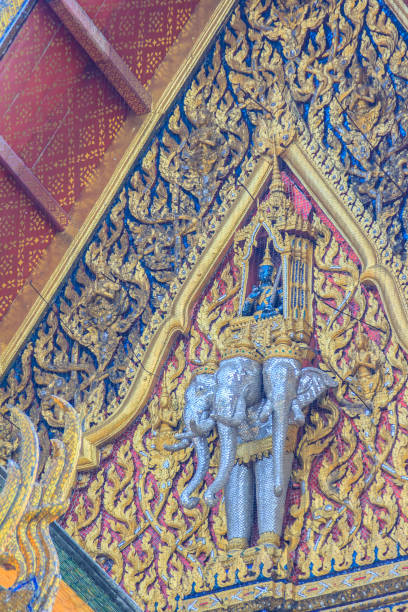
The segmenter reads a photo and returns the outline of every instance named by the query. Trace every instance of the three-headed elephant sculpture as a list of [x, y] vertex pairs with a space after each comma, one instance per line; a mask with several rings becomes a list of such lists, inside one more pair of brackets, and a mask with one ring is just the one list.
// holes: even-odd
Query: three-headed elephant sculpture
[[[287, 357], [274, 357], [266, 360], [263, 365], [254, 359], [240, 356], [222, 360], [215, 375], [198, 374], [187, 389], [184, 418], [186, 430], [177, 436], [182, 440], [171, 449], [185, 448], [191, 442], [197, 451], [197, 468], [194, 476], [182, 494], [181, 501], [188, 509], [198, 504], [198, 498], [190, 496], [202, 481], [208, 468], [210, 458], [206, 437], [216, 424], [220, 446], [220, 460], [216, 477], [204, 494], [204, 501], [211, 507], [218, 503], [217, 493], [224, 487], [227, 522], [227, 538], [244, 546], [250, 541], [253, 522], [254, 496], [256, 496], [257, 516], [260, 541], [277, 543], [281, 534], [286, 492], [292, 467], [293, 449], [289, 450], [285, 447], [289, 424], [302, 425], [305, 419], [303, 409], [337, 384], [328, 374], [317, 368], [309, 367], [302, 368], [299, 360]], [[246, 460], [239, 460], [237, 453], [241, 447], [249, 444], [252, 451]]]

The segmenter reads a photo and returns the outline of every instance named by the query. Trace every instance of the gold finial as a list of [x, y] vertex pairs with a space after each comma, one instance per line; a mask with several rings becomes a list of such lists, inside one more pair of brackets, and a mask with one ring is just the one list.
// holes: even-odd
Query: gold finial
[[165, 377], [163, 381], [159, 402], [159, 405], [161, 410], [165, 410], [169, 408], [170, 406], [170, 396], [168, 388], [167, 380]]
[[355, 341], [357, 349], [360, 350], [367, 349], [368, 347], [368, 336], [365, 334], [363, 329], [360, 323], [359, 323], [357, 328], [357, 332]]
[[262, 261], [261, 266], [267, 266], [265, 265], [272, 266], [273, 268], [273, 263], [270, 254], [270, 250], [269, 248], [270, 240], [268, 239], [266, 244], [264, 256]]
[[272, 179], [270, 189], [270, 195], [277, 194], [281, 194], [285, 196], [285, 191], [284, 184], [282, 180], [279, 168], [278, 155], [277, 157], [275, 139], [274, 137], [273, 142], [273, 147], [272, 170]]

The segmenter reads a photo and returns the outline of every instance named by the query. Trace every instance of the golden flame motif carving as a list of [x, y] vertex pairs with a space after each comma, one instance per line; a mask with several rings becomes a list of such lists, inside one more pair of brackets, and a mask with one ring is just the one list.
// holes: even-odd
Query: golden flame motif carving
[[[211, 62], [201, 68], [142, 159], [141, 164], [86, 249], [86, 254], [64, 289], [57, 307], [49, 311], [32, 342], [26, 344], [16, 370], [11, 369], [0, 398], [2, 407], [10, 402], [31, 413], [45, 445], [50, 443], [43, 419], [50, 393], [63, 393], [66, 400], [85, 407], [86, 428], [81, 467], [97, 466], [100, 447], [121, 431], [148, 400], [158, 365], [163, 362], [176, 332], [186, 332], [193, 302], [208, 281], [249, 206], [248, 187], [255, 198], [263, 182], [259, 168], [274, 148], [300, 167], [304, 161], [299, 150], [314, 163], [327, 185], [332, 185], [354, 225], [362, 229], [384, 274], [369, 269], [366, 279], [382, 284], [382, 296], [397, 325], [401, 315], [408, 320], [405, 262], [400, 230], [406, 216], [401, 207], [406, 187], [406, 110], [408, 65], [403, 37], [377, 1], [282, 3], [251, 0], [236, 8], [211, 53]], [[393, 282], [399, 299], [386, 301], [384, 294]], [[408, 344], [403, 324], [398, 338]], [[391, 271], [395, 280], [384, 280]], [[338, 223], [346, 213], [337, 212]]]
[[[321, 0], [303, 3], [250, 0], [235, 9], [206, 66], [200, 69], [141, 161], [141, 165], [93, 238], [54, 310], [50, 310], [37, 335], [27, 344], [1, 395], [2, 411], [10, 401], [29, 414], [39, 429], [43, 447], [50, 443], [46, 426], [60, 421], [49, 409], [49, 394], [63, 388], [66, 399], [84, 408], [86, 427], [82, 468], [99, 467], [95, 473], [86, 470], [78, 480], [77, 497], [65, 519], [68, 530], [142, 606], [154, 602], [162, 609], [174, 609], [183, 574], [188, 574], [183, 588], [187, 594], [193, 578], [199, 591], [209, 588], [198, 569], [226, 547], [223, 509], [186, 511], [178, 506], [179, 495], [194, 470], [190, 449], [170, 455], [165, 449], [181, 426], [183, 395], [196, 361], [205, 362], [235, 307], [239, 286], [232, 253], [214, 276], [255, 198], [262, 198], [274, 146], [316, 198], [322, 211], [315, 211], [314, 348], [339, 385], [335, 397], [325, 401], [321, 411], [312, 411], [298, 443], [279, 572], [293, 580], [310, 578], [310, 562], [315, 576], [348, 569], [354, 560], [361, 565], [397, 558], [397, 542], [404, 541], [408, 449], [406, 407], [408, 292], [406, 254], [399, 238], [405, 225], [407, 99], [408, 59], [405, 42], [392, 19], [377, 0]], [[244, 557], [225, 565], [216, 562], [222, 584], [232, 585], [236, 569], [242, 582], [253, 580]], [[217, 460], [216, 441], [211, 440], [214, 470]], [[341, 244], [341, 233], [354, 251]], [[115, 447], [110, 442], [123, 431]], [[263, 550], [257, 558], [268, 562]]]

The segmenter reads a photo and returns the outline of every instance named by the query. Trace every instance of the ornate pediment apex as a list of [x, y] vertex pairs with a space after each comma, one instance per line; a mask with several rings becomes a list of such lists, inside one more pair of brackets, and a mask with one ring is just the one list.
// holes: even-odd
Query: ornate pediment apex
[[[156, 314], [143, 334], [147, 350], [135, 353], [136, 360], [143, 356], [143, 366], [135, 367], [134, 358], [128, 366], [131, 370], [140, 372], [136, 377], [130, 372], [132, 383], [125, 393], [121, 391], [112, 406], [113, 414], [101, 424], [94, 426], [85, 432], [79, 468], [84, 469], [97, 465], [99, 458], [98, 448], [116, 436], [137, 414], [136, 405], [140, 410], [147, 400], [155, 383], [157, 369], [163, 361], [175, 335], [188, 330], [193, 305], [224, 255], [228, 245], [241, 236], [239, 228], [252, 205], [254, 197], [264, 203], [269, 200], [260, 198], [271, 180], [271, 158], [260, 156], [255, 164], [252, 160], [245, 167], [245, 185], [227, 186], [223, 203], [224, 217], [217, 232], [207, 244], [201, 239], [204, 250], [190, 252], [188, 265], [183, 265], [179, 272], [179, 278], [174, 280], [169, 292], [162, 300], [161, 312], [169, 311], [167, 316]], [[336, 168], [336, 164], [322, 155], [313, 140], [302, 135], [285, 150], [284, 159], [317, 201], [321, 208], [355, 250], [362, 264], [361, 279], [374, 284], [378, 287], [393, 326], [402, 345], [408, 346], [407, 327], [404, 322], [408, 320], [402, 264], [379, 242], [383, 239], [375, 224], [369, 224], [367, 213], [352, 191], [344, 187], [344, 176]], [[101, 280], [110, 286], [110, 280], [101, 274]], [[276, 216], [274, 228], [279, 227], [279, 215]]]

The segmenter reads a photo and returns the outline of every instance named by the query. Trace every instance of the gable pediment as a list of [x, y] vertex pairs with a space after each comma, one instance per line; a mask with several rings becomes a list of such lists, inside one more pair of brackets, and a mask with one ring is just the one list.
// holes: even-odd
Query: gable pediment
[[[158, 110], [147, 120], [145, 140], [134, 149], [121, 176], [116, 176], [110, 195], [67, 258], [67, 266], [47, 305], [30, 324], [7, 356], [1, 396], [3, 411], [10, 402], [27, 410], [41, 432], [45, 450], [55, 425], [47, 409], [51, 393], [62, 396], [83, 412], [85, 429], [80, 468], [91, 481], [91, 468], [102, 478], [115, 440], [122, 450], [114, 458], [122, 470], [129, 449], [121, 444], [129, 430], [151, 459], [140, 459], [146, 472], [157, 470], [157, 482], [170, 488], [162, 475], [182, 468], [173, 459], [163, 471], [157, 467], [161, 455], [152, 447], [153, 425], [169, 407], [165, 391], [177, 400], [177, 417], [167, 414], [166, 436], [178, 427], [186, 376], [177, 369], [201, 334], [196, 314], [217, 282], [217, 299], [223, 300], [223, 282], [235, 294], [237, 281], [233, 273], [233, 241], [269, 188], [274, 152], [287, 165], [285, 173], [305, 190], [323, 230], [315, 245], [320, 267], [315, 278], [315, 332], [321, 355], [342, 382], [340, 391], [349, 402], [351, 389], [342, 379], [365, 367], [370, 373], [375, 360], [358, 363], [354, 355], [357, 329], [350, 316], [377, 330], [370, 339], [385, 356], [390, 371], [380, 380], [395, 390], [393, 419], [382, 421], [389, 397], [379, 392], [375, 427], [382, 432], [381, 444], [367, 450], [355, 432], [355, 418], [371, 428], [364, 415], [340, 411], [340, 397], [327, 408], [327, 417], [309, 424], [297, 455], [303, 466], [295, 473], [299, 481], [310, 477], [311, 463], [324, 436], [338, 450], [339, 465], [332, 467], [330, 449], [322, 446], [326, 463], [320, 475], [323, 483], [325, 473], [331, 486], [301, 499], [310, 505], [300, 515], [293, 490], [292, 519], [285, 531], [286, 561], [306, 539], [304, 525], [313, 530], [317, 552], [311, 552], [317, 573], [327, 574], [329, 544], [337, 550], [338, 532], [327, 531], [321, 539], [314, 515], [334, 495], [340, 532], [346, 529], [336, 488], [336, 475], [344, 474], [348, 443], [355, 462], [341, 493], [349, 495], [354, 472], [388, 496], [384, 514], [399, 518], [391, 528], [399, 538], [403, 530], [401, 503], [389, 501], [392, 488], [405, 495], [404, 468], [394, 449], [405, 449], [405, 432], [394, 417], [403, 413], [402, 397], [407, 373], [405, 353], [408, 349], [408, 293], [405, 243], [406, 141], [408, 74], [405, 33], [385, 4], [372, 1], [287, 4], [285, 14], [280, 3], [249, 0], [233, 7], [225, 2], [200, 43], [208, 52], [183, 80], [178, 76], [173, 83], [173, 98], [168, 91], [163, 117]], [[381, 519], [369, 546], [362, 551], [365, 533], [359, 536], [361, 565], [375, 560], [374, 544], [383, 539]], [[122, 551], [136, 541], [129, 529], [115, 551], [120, 581], [126, 564]], [[375, 447], [383, 462], [371, 479], [362, 457], [369, 457]], [[347, 539], [344, 555], [335, 570], [349, 569], [355, 551]], [[222, 518], [215, 514], [221, 540], [214, 537], [204, 554], [222, 549]], [[298, 548], [302, 578], [308, 579], [305, 548]], [[382, 550], [383, 559], [395, 559], [398, 551], [390, 541]], [[107, 557], [112, 536], [109, 529], [102, 537]], [[346, 511], [359, 513], [362, 506], [352, 499]], [[93, 495], [102, 499], [101, 486], [93, 479]], [[71, 526], [79, 539], [88, 525]], [[102, 534], [97, 512], [90, 522]], [[340, 317], [330, 316], [330, 308], [345, 311]], [[160, 536], [160, 520], [151, 528]], [[98, 555], [92, 541], [88, 550]], [[183, 366], [191, 373], [193, 362]], [[226, 257], [232, 267], [225, 272]], [[395, 470], [396, 482], [388, 482]], [[111, 512], [112, 497], [105, 507]], [[167, 392], [162, 381], [170, 381]], [[350, 251], [354, 258], [347, 267]]]

